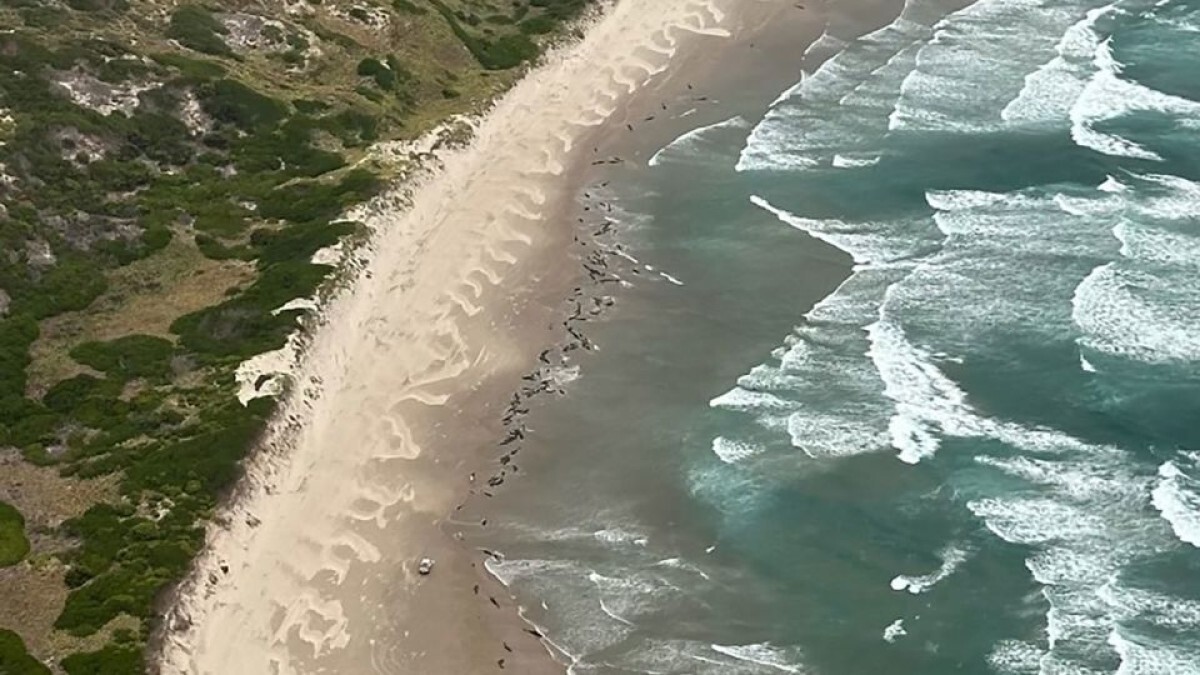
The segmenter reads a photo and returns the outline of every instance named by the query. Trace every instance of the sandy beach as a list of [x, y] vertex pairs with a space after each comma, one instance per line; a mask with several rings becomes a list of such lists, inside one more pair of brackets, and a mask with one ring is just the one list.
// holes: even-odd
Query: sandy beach
[[[441, 155], [442, 168], [414, 187], [377, 199], [365, 213], [373, 235], [356, 278], [324, 306], [277, 420], [234, 497], [210, 528], [206, 548], [170, 608], [161, 639], [159, 670], [164, 673], [235, 674], [345, 672], [409, 673], [562, 672], [546, 645], [521, 619], [511, 597], [482, 571], [486, 553], [469, 549], [456, 535], [465, 527], [486, 527], [486, 517], [467, 523], [452, 516], [465, 497], [480, 499], [515, 469], [507, 462], [494, 474], [497, 443], [504, 440], [504, 408], [545, 347], [562, 339], [563, 302], [581, 273], [572, 256], [569, 206], [603, 138], [626, 128], [630, 114], [650, 104], [637, 98], [654, 90], [715, 42], [727, 44], [742, 26], [791, 3], [727, 0], [621, 0], [597, 18], [582, 41], [554, 54], [510, 91], [479, 124], [470, 147]], [[415, 564], [425, 555], [438, 561], [432, 576], [419, 577]]]

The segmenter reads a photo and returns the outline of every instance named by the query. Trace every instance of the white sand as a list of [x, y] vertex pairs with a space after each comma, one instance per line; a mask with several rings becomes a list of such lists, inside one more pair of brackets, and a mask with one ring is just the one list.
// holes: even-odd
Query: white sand
[[[529, 264], [549, 232], [569, 226], [552, 220], [571, 186], [563, 172], [591, 159], [591, 148], [571, 150], [621, 110], [628, 97], [663, 71], [678, 48], [727, 35], [721, 8], [738, 0], [622, 0], [591, 28], [583, 42], [559, 54], [519, 83], [482, 122], [471, 147], [444, 157], [444, 169], [413, 191], [411, 208], [404, 212], [395, 198], [382, 198], [370, 224], [376, 231], [366, 266], [353, 285], [330, 302], [307, 350], [281, 420], [250, 467], [237, 499], [208, 532], [208, 546], [170, 615], [161, 661], [162, 672], [211, 675], [384, 672], [459, 675], [498, 666], [461, 645], [474, 623], [458, 616], [457, 605], [441, 610], [406, 606], [405, 591], [420, 584], [411, 563], [444, 535], [436, 526], [453, 509], [454, 488], [435, 467], [460, 449], [417, 440], [434, 437], [421, 428], [434, 409], [462, 404], [460, 399], [537, 347], [523, 342], [504, 325], [516, 289], [538, 283], [539, 264]], [[412, 653], [383, 649], [381, 642], [429, 632], [428, 622], [446, 622], [445, 640], [403, 647]]]

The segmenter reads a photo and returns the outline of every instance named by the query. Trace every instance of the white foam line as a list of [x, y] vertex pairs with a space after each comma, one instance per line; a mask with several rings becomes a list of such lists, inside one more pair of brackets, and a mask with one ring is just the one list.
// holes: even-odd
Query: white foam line
[[730, 657], [743, 661], [771, 668], [778, 671], [798, 675], [803, 672], [801, 667], [784, 662], [774, 648], [765, 643], [746, 645], [710, 645], [713, 650]]
[[752, 195], [750, 200], [754, 205], [771, 213], [781, 222], [804, 232], [810, 236], [829, 244], [850, 255], [857, 266], [872, 262], [858, 253], [839, 247], [835, 238], [830, 236], [817, 227], [818, 221], [799, 217], [785, 210], [776, 207], [760, 196]]
[[894, 578], [890, 584], [892, 589], [898, 591], [906, 591], [912, 594], [918, 594], [928, 591], [938, 583], [951, 575], [964, 562], [970, 557], [971, 552], [967, 549], [956, 546], [949, 546], [940, 552], [942, 563], [938, 570], [930, 574], [924, 575], [901, 575]]
[[681, 150], [694, 145], [709, 131], [730, 128], [749, 128], [749, 122], [740, 116], [734, 116], [706, 126], [702, 126], [680, 135], [655, 153], [648, 162], [648, 166], [655, 167], [660, 165], [664, 154], [673, 150]]

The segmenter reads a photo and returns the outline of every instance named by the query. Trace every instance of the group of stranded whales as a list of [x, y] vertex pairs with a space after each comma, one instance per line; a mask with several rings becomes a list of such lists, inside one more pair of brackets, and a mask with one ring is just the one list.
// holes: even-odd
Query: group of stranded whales
[[[605, 216], [598, 222], [590, 222], [584, 218], [578, 218], [578, 232], [574, 237], [579, 263], [586, 279], [582, 284], [575, 286], [565, 300], [561, 325], [563, 337], [559, 343], [541, 350], [535, 368], [521, 377], [521, 382], [501, 414], [502, 432], [495, 446], [498, 452], [494, 472], [483, 481], [474, 471], [467, 476], [470, 487], [467, 494], [490, 498], [520, 470], [515, 460], [530, 432], [527, 420], [533, 399], [546, 395], [565, 396], [564, 371], [572, 367], [572, 353], [578, 350], [591, 351], [597, 349], [596, 343], [585, 334], [583, 325], [601, 318], [604, 311], [615, 304], [615, 298], [603, 292], [608, 283], [626, 284], [621, 275], [626, 272], [640, 273], [620, 243], [613, 242], [619, 222]], [[585, 212], [612, 212], [612, 205], [593, 196], [593, 192], [583, 192], [583, 208]], [[503, 553], [480, 546], [478, 551], [485, 560], [503, 561]], [[523, 628], [525, 632], [541, 641], [545, 634], [534, 626]], [[487, 601], [493, 608], [502, 608], [496, 596], [486, 595]], [[488, 527], [489, 519], [482, 516], [476, 523], [481, 528]], [[506, 669], [506, 660], [502, 658], [496, 662], [499, 669]], [[501, 643], [505, 651], [511, 653], [513, 648], [506, 642]], [[607, 181], [595, 185], [592, 189], [602, 189], [608, 185]], [[455, 506], [456, 513], [466, 507], [465, 501]], [[473, 588], [474, 595], [482, 595], [477, 583]], [[454, 537], [461, 540], [463, 536], [460, 531]]]
[[[600, 319], [604, 312], [615, 304], [615, 299], [603, 291], [608, 284], [629, 285], [622, 274], [640, 275], [642, 270], [639, 262], [615, 240], [620, 223], [612, 217], [615, 204], [597, 197], [610, 184], [607, 180], [591, 186], [581, 193], [581, 217], [576, 218], [577, 231], [573, 238], [581, 269], [587, 280], [574, 288], [564, 301], [563, 338], [559, 343], [544, 349], [538, 355], [536, 367], [521, 378], [522, 383], [512, 395], [501, 416], [502, 434], [496, 444], [498, 454], [495, 472], [482, 482], [473, 471], [466, 477], [471, 486], [467, 494], [493, 498], [497, 490], [521, 470], [515, 461], [531, 431], [526, 422], [534, 398], [550, 394], [561, 396], [566, 394], [562, 377], [571, 365], [572, 353], [578, 350], [592, 351], [598, 347], [584, 332], [584, 324]], [[504, 561], [502, 552], [481, 547], [477, 550], [485, 560]], [[592, 161], [592, 166], [624, 164], [626, 160], [618, 155]], [[522, 629], [539, 641], [547, 637], [538, 627], [530, 625]], [[486, 595], [488, 603], [497, 610], [503, 606], [495, 596]], [[488, 517], [481, 517], [476, 524], [483, 529], [489, 525]], [[499, 669], [506, 669], [506, 659], [502, 658], [496, 662]], [[505, 652], [511, 653], [514, 649], [506, 642], [501, 642]], [[674, 278], [660, 272], [659, 276], [678, 285]], [[477, 596], [481, 595], [480, 584], [475, 584], [472, 592]], [[455, 507], [456, 513], [467, 506], [465, 501]], [[707, 101], [709, 97], [699, 96], [694, 101]], [[653, 121], [657, 116], [649, 115], [644, 121]], [[457, 532], [454, 536], [461, 541], [464, 534]], [[664, 102], [661, 109], [665, 111], [669, 108]]]

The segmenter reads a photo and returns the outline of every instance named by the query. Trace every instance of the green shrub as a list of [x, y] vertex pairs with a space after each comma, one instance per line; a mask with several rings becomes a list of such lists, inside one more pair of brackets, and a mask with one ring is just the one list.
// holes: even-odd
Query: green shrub
[[10, 285], [7, 289], [14, 296], [10, 310], [15, 314], [28, 314], [37, 319], [49, 317], [68, 311], [78, 311], [86, 308], [107, 289], [107, 280], [95, 259], [72, 253], [60, 256], [57, 263], [42, 274], [40, 278], [24, 287]]
[[188, 48], [205, 53], [220, 56], [233, 56], [233, 52], [221, 36], [227, 34], [227, 29], [206, 9], [197, 5], [184, 5], [177, 8], [172, 15], [166, 35]]
[[196, 87], [196, 94], [204, 111], [220, 122], [229, 124], [248, 132], [262, 131], [273, 127], [283, 120], [287, 113], [287, 108], [283, 103], [262, 94], [236, 80], [222, 79], [204, 83]]
[[188, 129], [176, 116], [162, 113], [138, 112], [132, 117], [125, 140], [129, 147], [155, 162], [176, 165], [184, 164], [193, 156], [193, 150], [186, 140], [189, 134]]
[[144, 670], [141, 656], [136, 645], [116, 645], [110, 644], [98, 651], [73, 654], [60, 661], [63, 668], [69, 675], [133, 675]]
[[36, 6], [38, 7], [21, 8], [20, 15], [22, 20], [26, 26], [34, 28], [49, 28], [59, 26], [68, 20], [68, 14], [66, 11], [56, 7], [48, 7]]
[[530, 4], [535, 7], [540, 7], [545, 9], [547, 15], [552, 18], [559, 21], [563, 21], [571, 19], [577, 16], [583, 9], [588, 4], [588, 0], [531, 0]]
[[30, 545], [24, 530], [25, 520], [17, 509], [6, 503], [0, 501], [0, 568], [13, 565], [23, 560], [30, 550]]
[[254, 253], [250, 248], [242, 246], [231, 247], [210, 236], [198, 233], [195, 237], [196, 245], [202, 254], [209, 259], [218, 260], [240, 259], [248, 260], [253, 258]]
[[411, 0], [392, 0], [392, 4], [394, 8], [402, 12], [417, 15], [423, 15], [427, 13], [427, 10], [414, 4]]
[[201, 80], [214, 79], [222, 77], [227, 73], [225, 67], [218, 63], [189, 57], [182, 54], [162, 53], [150, 55], [153, 60], [163, 65], [175, 68], [185, 77]]
[[366, 113], [356, 110], [344, 110], [336, 114], [319, 120], [320, 128], [334, 135], [347, 147], [353, 147], [373, 142], [378, 139], [378, 123], [375, 117]]
[[267, 268], [253, 285], [240, 295], [219, 305], [180, 317], [171, 326], [172, 331], [180, 336], [180, 342], [189, 349], [206, 356], [247, 358], [253, 355], [283, 347], [288, 334], [296, 328], [294, 312], [283, 312], [275, 315], [271, 312], [290, 300], [312, 294], [331, 269], [326, 266], [291, 261], [277, 264]]
[[389, 91], [395, 89], [397, 77], [395, 73], [387, 66], [381, 62], [373, 58], [364, 58], [357, 66], [356, 71], [359, 76], [372, 78], [379, 88]]
[[282, 126], [270, 133], [261, 133], [245, 140], [232, 152], [234, 164], [240, 172], [251, 174], [263, 174], [269, 172], [278, 172], [287, 177], [314, 177], [342, 167], [345, 163], [341, 155], [313, 147], [312, 142], [313, 132], [321, 127], [321, 122], [299, 114], [287, 120]]
[[[27, 316], [16, 316], [0, 320], [0, 399], [12, 397], [23, 399], [26, 386], [26, 368], [30, 362], [29, 349], [39, 333], [37, 323]], [[16, 418], [4, 416], [0, 420], [10, 420]]]
[[43, 397], [43, 404], [50, 410], [64, 414], [75, 410], [89, 398], [100, 397], [107, 399], [115, 399], [120, 390], [120, 384], [114, 380], [108, 380], [100, 379], [88, 374], [81, 374], [57, 383], [51, 387]]
[[543, 15], [530, 18], [520, 23], [519, 27], [522, 32], [529, 35], [534, 35], [550, 33], [557, 27], [557, 21], [547, 16]]
[[494, 41], [475, 36], [461, 25], [457, 16], [440, 0], [429, 0], [444, 17], [453, 32], [483, 67], [490, 70], [505, 70], [515, 67], [528, 60], [537, 57], [539, 48], [524, 34], [502, 36]]
[[55, 622], [56, 627], [79, 637], [93, 634], [110, 621], [123, 613], [146, 618], [150, 613], [154, 596], [166, 582], [141, 565], [116, 566], [111, 570], [91, 580], [68, 595], [63, 611]]
[[361, 49], [361, 45], [352, 38], [344, 34], [330, 29], [318, 22], [312, 22], [305, 24], [309, 29], [321, 39], [338, 45], [348, 50], [357, 50]]
[[296, 222], [328, 221], [334, 219], [348, 205], [359, 202], [373, 195], [379, 189], [379, 181], [368, 171], [357, 169], [347, 173], [339, 183], [316, 183], [292, 184], [278, 188], [263, 198], [259, 206], [259, 215], [265, 218], [274, 218]]
[[77, 570], [89, 579], [108, 571], [126, 545], [125, 532], [128, 528], [122, 521], [131, 515], [129, 509], [106, 504], [98, 504], [91, 507], [81, 516], [66, 521], [63, 525], [63, 530], [66, 534], [79, 538], [82, 542], [81, 547], [72, 552], [69, 557], [72, 569]]
[[305, 99], [293, 99], [292, 104], [298, 112], [308, 115], [318, 115], [329, 110], [331, 106], [327, 102]]
[[227, 199], [219, 199], [200, 204], [192, 205], [193, 226], [196, 231], [222, 237], [236, 237], [243, 232], [247, 224], [247, 219], [250, 213], [246, 208]]
[[53, 440], [55, 432], [62, 422], [61, 416], [31, 401], [26, 401], [25, 409], [18, 417], [5, 417], [8, 423], [0, 440], [9, 445], [23, 447]]
[[67, 5], [71, 8], [79, 11], [96, 12], [106, 11], [123, 12], [128, 8], [128, 2], [125, 0], [67, 0]]
[[158, 337], [143, 335], [130, 335], [106, 342], [86, 342], [71, 350], [70, 355], [75, 360], [121, 380], [137, 378], [146, 378], [156, 380], [165, 380], [171, 377], [171, 360], [175, 353], [175, 346], [169, 341]]
[[43, 664], [27, 653], [26, 648], [20, 636], [10, 630], [0, 629], [0, 673], [7, 675], [50, 675], [50, 670]]
[[[238, 464], [251, 444], [262, 431], [262, 423], [253, 417], [232, 421], [230, 425], [174, 444], [167, 444], [156, 450], [147, 453], [125, 472], [128, 485], [151, 486], [157, 491], [172, 488], [184, 492], [196, 492], [198, 488], [206, 494], [214, 496], [231, 486], [238, 475]], [[183, 556], [179, 562], [186, 566], [187, 557]]]
[[275, 406], [270, 401], [256, 401], [243, 408], [235, 399], [204, 410], [194, 433], [184, 439], [160, 434], [165, 442], [130, 450], [114, 460], [126, 468], [121, 492], [133, 500], [145, 500], [147, 495], [169, 495], [171, 506], [154, 521], [140, 516], [129, 506], [98, 505], [64, 524], [64, 531], [81, 540], [81, 547], [65, 556], [72, 569], [68, 578], [73, 589], [55, 625], [76, 635], [90, 635], [121, 613], [148, 619], [153, 613], [153, 600], [166, 585], [179, 578], [203, 542], [203, 531], [196, 522], [216, 504], [217, 497], [237, 479], [240, 459], [259, 436]]
[[277, 263], [307, 260], [319, 250], [335, 244], [342, 237], [354, 231], [354, 226], [346, 220], [328, 224], [315, 222], [296, 225], [280, 230], [257, 229], [251, 234], [251, 243], [258, 250], [258, 264], [265, 267]]

